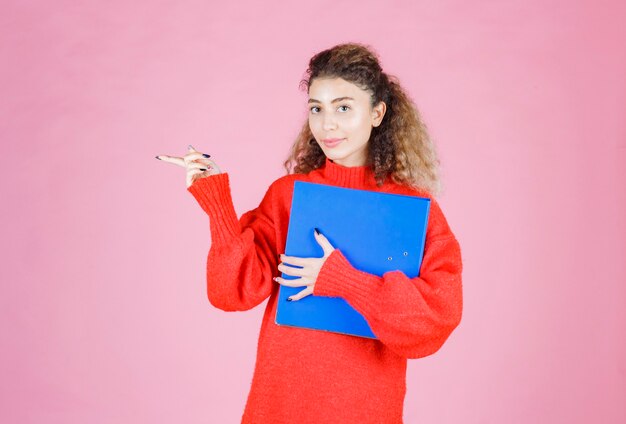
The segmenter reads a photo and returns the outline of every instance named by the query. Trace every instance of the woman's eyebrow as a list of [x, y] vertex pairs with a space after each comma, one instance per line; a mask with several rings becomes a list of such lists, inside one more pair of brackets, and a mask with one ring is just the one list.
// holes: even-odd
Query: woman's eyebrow
[[[342, 97], [336, 98], [335, 99], [331, 101], [331, 103], [335, 103], [341, 101], [347, 100], [351, 100], [354, 101], [354, 98], [346, 96]], [[309, 98], [308, 103], [314, 103], [312, 102], [321, 103], [321, 101], [314, 99], [310, 99]]]

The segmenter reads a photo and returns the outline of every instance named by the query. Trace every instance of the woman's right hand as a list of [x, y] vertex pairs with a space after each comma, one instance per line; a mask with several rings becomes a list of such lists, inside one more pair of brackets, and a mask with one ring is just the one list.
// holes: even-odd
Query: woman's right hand
[[156, 158], [166, 162], [172, 163], [182, 167], [186, 168], [186, 183], [188, 188], [198, 179], [222, 173], [222, 172], [215, 162], [209, 159], [210, 155], [204, 154], [195, 150], [190, 144], [188, 147], [188, 152], [185, 156], [181, 157], [162, 155], [155, 156]]

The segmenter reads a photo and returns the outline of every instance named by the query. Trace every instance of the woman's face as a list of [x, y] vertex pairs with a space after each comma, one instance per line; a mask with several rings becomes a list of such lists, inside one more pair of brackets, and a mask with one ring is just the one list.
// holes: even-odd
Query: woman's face
[[[373, 109], [370, 105], [370, 93], [341, 78], [315, 78], [309, 88], [309, 124], [311, 132], [327, 157], [334, 162], [347, 167], [362, 166], [366, 164], [367, 154], [367, 147], [372, 127], [380, 125], [386, 109], [385, 103], [381, 102]], [[333, 142], [336, 138], [341, 141]]]

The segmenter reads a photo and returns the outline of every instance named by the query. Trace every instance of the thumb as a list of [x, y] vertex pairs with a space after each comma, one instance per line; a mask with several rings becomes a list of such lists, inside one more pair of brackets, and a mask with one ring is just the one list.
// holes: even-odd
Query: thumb
[[328, 239], [324, 235], [319, 232], [319, 229], [315, 228], [314, 230], [315, 238], [318, 243], [322, 248], [324, 252], [324, 256], [326, 256], [330, 254], [334, 249], [334, 248]]

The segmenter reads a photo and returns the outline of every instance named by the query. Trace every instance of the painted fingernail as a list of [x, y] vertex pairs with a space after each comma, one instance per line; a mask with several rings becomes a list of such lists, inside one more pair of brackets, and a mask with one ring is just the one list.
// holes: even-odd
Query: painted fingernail
[[287, 297], [287, 301], [291, 301], [294, 299], [288, 298]]
[[207, 158], [211, 157], [211, 156], [207, 154], [203, 154], [203, 156]]
[[189, 144], [188, 147], [190, 149], [194, 149], [195, 150], [191, 144]]
[[161, 160], [159, 156], [155, 156], [155, 158], [156, 158], [160, 160]]
[[200, 170], [204, 171], [208, 171], [207, 170], [206, 168], [200, 168]]
[[318, 234], [319, 236], [320, 232], [318, 228], [314, 228], [314, 229], [317, 235]]

